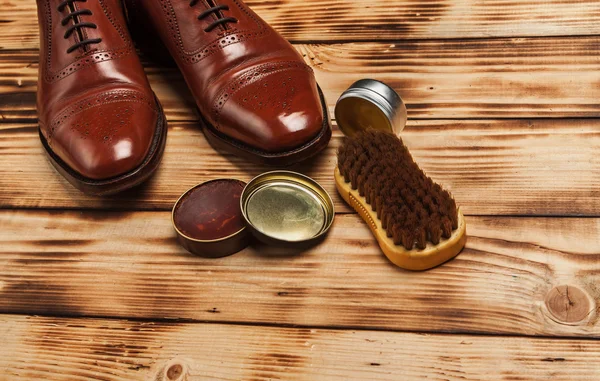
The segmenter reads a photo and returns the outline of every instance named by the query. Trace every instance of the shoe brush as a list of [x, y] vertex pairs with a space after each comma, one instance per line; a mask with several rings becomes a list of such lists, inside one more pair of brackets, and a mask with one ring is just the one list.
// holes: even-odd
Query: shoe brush
[[415, 162], [402, 140], [392, 133], [372, 130], [359, 132], [345, 141], [338, 151], [338, 165], [335, 170], [335, 180], [337, 189], [344, 200], [353, 207], [368, 225], [388, 259], [399, 267], [411, 270], [426, 270], [441, 264], [458, 255], [466, 243], [466, 224], [463, 216], [449, 192], [426, 176]]

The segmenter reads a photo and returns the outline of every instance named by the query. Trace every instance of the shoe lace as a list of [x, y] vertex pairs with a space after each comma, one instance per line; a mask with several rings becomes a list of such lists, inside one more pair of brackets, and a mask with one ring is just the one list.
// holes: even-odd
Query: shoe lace
[[[218, 19], [209, 24], [204, 30], [205, 32], [209, 32], [221, 24], [225, 26], [229, 23], [236, 23], [239, 21], [233, 17], [224, 17], [221, 11], [228, 11], [230, 6], [224, 5], [218, 5], [214, 3], [214, 0], [208, 0], [209, 4], [213, 6], [207, 9], [201, 13], [198, 17], [199, 20], [201, 20], [212, 14], [216, 15]], [[200, 0], [191, 0], [189, 4], [191, 8], [192, 7], [197, 4]]]
[[80, 38], [79, 41], [74, 44], [67, 49], [67, 53], [70, 53], [82, 46], [84, 47], [93, 44], [97, 44], [101, 42], [102, 38], [88, 39], [84, 39], [82, 31], [83, 28], [89, 28], [96, 29], [97, 25], [90, 22], [83, 22], [79, 20], [79, 16], [84, 15], [92, 15], [92, 10], [86, 9], [74, 10], [73, 3], [76, 2], [85, 2], [88, 0], [63, 0], [57, 7], [58, 12], [62, 13], [66, 8], [70, 11], [61, 21], [61, 26], [66, 26], [72, 18], [74, 23], [66, 29], [64, 36], [65, 40], [75, 32], [77, 32]]

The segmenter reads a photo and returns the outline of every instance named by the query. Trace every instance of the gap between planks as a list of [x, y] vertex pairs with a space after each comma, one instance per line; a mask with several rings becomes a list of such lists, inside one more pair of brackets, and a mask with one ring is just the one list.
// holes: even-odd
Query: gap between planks
[[306, 329], [336, 331], [383, 332], [405, 334], [448, 336], [481, 337], [514, 339], [528, 338], [567, 341], [573, 340], [599, 342], [598, 338], [593, 336], [571, 336], [565, 335], [559, 336], [548, 334], [530, 335], [510, 333], [478, 332], [465, 330], [445, 331], [409, 330], [379, 327], [320, 325], [289, 324], [274, 322], [233, 321], [224, 320], [203, 320], [183, 318], [165, 318], [155, 317], [151, 318], [124, 316], [98, 315], [79, 315], [57, 314], [33, 313], [26, 311], [21, 312], [17, 311], [5, 312], [0, 312], [0, 322], [3, 316], [7, 317], [18, 316], [27, 318], [87, 320], [105, 320], [144, 324], [154, 324], [177, 325], [181, 324], [192, 325], [247, 327], [282, 329]]

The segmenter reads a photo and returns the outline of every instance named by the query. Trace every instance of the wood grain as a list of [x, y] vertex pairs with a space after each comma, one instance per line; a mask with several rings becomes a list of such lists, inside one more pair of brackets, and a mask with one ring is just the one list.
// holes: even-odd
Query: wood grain
[[[386, 260], [365, 224], [355, 215], [338, 216], [330, 234], [323, 244], [303, 253], [257, 245], [231, 257], [215, 260], [203, 259], [189, 254], [176, 244], [169, 212], [84, 212], [2, 211], [0, 215], [0, 313], [163, 319], [187, 319], [204, 321], [258, 323], [332, 327], [354, 327], [423, 332], [469, 332], [499, 334], [600, 337], [596, 306], [600, 296], [600, 219], [468, 217], [467, 222], [468, 240], [466, 249], [454, 260], [431, 271], [418, 273], [401, 270]], [[566, 285], [580, 290], [585, 299], [573, 299], [568, 308], [581, 317], [578, 321], [562, 317], [548, 300], [554, 287]]]
[[[354, 0], [308, 0], [304, 1], [290, 0], [247, 0], [247, 4], [288, 39], [298, 42], [359, 41], [403, 40], [408, 39], [442, 39], [537, 36], [600, 35], [600, 27], [597, 21], [600, 14], [600, 7], [596, 0], [518, 0], [514, 1], [496, 0], [430, 0], [426, 1]], [[38, 46], [36, 6], [34, 0], [5, 0], [2, 4], [3, 13], [0, 24], [0, 49], [30, 49]]]
[[[600, 57], [597, 53], [600, 45], [600, 37], [567, 37], [563, 38], [546, 38], [440, 41], [410, 41], [396, 44], [384, 43], [355, 43], [320, 45], [295, 45], [315, 71], [318, 81], [324, 91], [331, 111], [342, 92], [356, 80], [368, 77], [382, 80], [394, 87], [407, 103], [410, 119], [519, 118], [600, 117], [599, 91], [600, 75]], [[37, 51], [14, 54], [7, 52], [0, 54], [0, 118], [5, 121], [36, 121], [35, 96], [37, 76]], [[180, 75], [175, 69], [160, 68], [149, 64], [146, 68], [152, 85], [166, 111], [168, 119], [172, 121], [197, 121], [195, 104]]]
[[588, 381], [599, 378], [600, 342], [574, 339], [562, 340], [466, 336], [462, 335], [425, 335], [405, 333], [324, 330], [318, 329], [234, 326], [230, 325], [139, 322], [91, 319], [67, 319], [0, 315], [0, 333], [4, 339], [0, 352], [0, 380], [88, 381], [93, 380], [116, 381], [149, 380], [160, 381], [233, 380], [388, 380], [419, 381], [424, 379], [453, 381], [466, 380]]
[[[597, 153], [600, 149], [600, 120], [577, 119], [571, 120], [453, 121], [411, 121], [402, 136], [417, 162], [432, 178], [450, 189], [467, 215], [576, 215], [598, 216], [600, 209], [600, 195], [596, 190], [600, 184], [599, 160]], [[196, 124], [172, 122], [163, 162], [156, 176], [143, 187], [106, 199], [86, 196], [76, 190], [54, 171], [45, 156], [34, 124], [0, 124], [0, 208], [36, 208], [169, 210], [182, 193], [198, 183], [219, 177], [232, 177], [246, 181], [272, 168], [255, 165], [233, 156], [216, 152], [208, 144]], [[316, 159], [291, 168], [313, 177], [324, 186], [334, 198], [338, 212], [344, 213], [350, 211], [335, 190], [332, 173], [336, 163], [335, 152], [342, 140], [341, 133], [336, 129], [330, 147]]]
[[197, 183], [217, 177], [248, 179], [268, 169], [210, 149], [198, 128], [194, 102], [177, 70], [145, 62], [147, 74], [167, 113], [171, 127], [164, 161], [156, 177], [144, 186], [110, 199], [88, 198], [72, 188], [48, 164], [37, 136], [35, 98], [38, 64], [38, 30], [35, 1], [4, 0], [0, 6], [0, 340], [0, 380], [140, 380], [163, 381], [205, 380], [557, 380], [592, 381], [600, 378], [600, 307], [600, 170], [600, 55], [600, 3], [596, 0], [397, 0], [247, 0], [248, 4], [291, 41], [314, 70], [332, 108], [342, 91], [358, 78], [371, 77], [390, 83], [408, 103], [410, 123], [402, 136], [424, 171], [451, 190], [467, 216], [469, 242], [456, 260], [427, 272], [413, 273], [396, 268], [384, 258], [366, 226], [337, 196], [331, 176], [342, 135], [336, 129], [330, 146], [319, 158], [290, 169], [306, 173], [324, 185], [334, 197], [339, 215], [325, 243], [301, 253], [257, 244], [234, 256], [214, 261], [193, 256], [176, 244], [168, 210], [180, 194]]

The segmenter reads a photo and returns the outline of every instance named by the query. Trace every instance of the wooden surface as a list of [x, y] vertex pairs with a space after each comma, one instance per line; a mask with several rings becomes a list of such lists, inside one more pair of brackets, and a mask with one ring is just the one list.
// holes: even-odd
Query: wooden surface
[[539, 338], [519, 338], [320, 329], [263, 327], [197, 323], [138, 322], [106, 319], [73, 319], [0, 315], [0, 334], [7, 338], [2, 350], [11, 353], [11, 357], [0, 357], [1, 379], [21, 379], [44, 380], [60, 378], [59, 373], [70, 374], [69, 380], [78, 381], [98, 380], [115, 381], [143, 380], [174, 381], [203, 379], [210, 380], [346, 380], [350, 379], [373, 380], [437, 380], [456, 381], [489, 379], [491, 370], [503, 379], [535, 381], [588, 381], [600, 378], [600, 369], [592, 365], [600, 354], [600, 343], [596, 341], [572, 339], [554, 340]]
[[[314, 327], [357, 327], [422, 332], [443, 332], [600, 337], [595, 302], [600, 296], [600, 263], [596, 248], [600, 243], [600, 218], [541, 218], [471, 217], [467, 219], [469, 237], [467, 247], [456, 260], [425, 273], [414, 273], [398, 269], [387, 261], [373, 240], [368, 229], [355, 214], [339, 215], [327, 241], [314, 249], [300, 253], [256, 245], [232, 257], [212, 260], [191, 256], [174, 242], [169, 212], [122, 212], [8, 211], [0, 217], [0, 262], [6, 270], [0, 279], [6, 298], [0, 299], [0, 309], [9, 313], [154, 319], [178, 319], [206, 321], [295, 325]], [[582, 292], [575, 296], [567, 310], [558, 313], [556, 301], [545, 303], [555, 286], [569, 286]], [[561, 314], [571, 316], [563, 323]], [[26, 238], [18, 235], [27, 230]]]
[[[600, 113], [597, 88], [600, 81], [600, 58], [597, 53], [600, 43], [600, 36], [556, 38], [516, 38], [444, 40], [425, 40], [389, 42], [365, 42], [334, 44], [295, 44], [296, 48], [304, 55], [306, 62], [312, 64], [331, 110], [339, 96], [354, 81], [367, 77], [374, 77], [402, 90], [401, 95], [407, 104], [411, 119], [458, 119], [595, 117]], [[5, 121], [35, 121], [35, 93], [38, 53], [31, 49], [14, 54], [0, 51], [0, 88], [7, 103], [0, 106], [0, 113]], [[180, 75], [175, 69], [164, 69], [149, 63], [146, 67], [149, 78], [163, 105], [169, 121], [196, 121], [195, 104]]]
[[5, 0], [0, 5], [0, 347], [0, 380], [521, 380], [596, 380], [600, 378], [600, 191], [600, 5], [599, 1], [495, 0], [366, 0], [247, 1], [256, 11], [293, 42], [314, 70], [331, 106], [353, 80], [370, 76], [393, 85], [409, 105], [409, 123], [402, 136], [418, 163], [432, 177], [452, 191], [467, 217], [469, 239], [465, 250], [454, 260], [429, 272], [413, 273], [394, 268], [382, 255], [363, 222], [344, 205], [332, 186], [335, 150], [344, 137], [336, 129], [329, 149], [316, 159], [293, 168], [319, 180], [334, 197], [339, 215], [325, 243], [303, 253], [257, 245], [229, 258], [209, 260], [191, 256], [176, 244], [168, 210], [183, 191], [204, 180], [226, 176], [246, 180], [268, 169], [213, 151], [198, 129], [192, 98], [176, 70], [145, 62], [150, 80], [168, 115], [170, 131], [164, 161], [157, 175], [143, 187], [109, 199], [90, 198], [74, 190], [47, 162], [37, 136], [35, 105], [38, 52], [36, 8], [34, 0]]
[[[292, 42], [312, 41], [329, 43], [343, 41], [372, 41], [377, 40], [396, 41], [408, 39], [443, 39], [542, 36], [583, 36], [600, 34], [600, 26], [597, 21], [600, 14], [600, 6], [596, 0], [531, 0], [527, 1], [485, 0], [428, 0], [424, 1], [378, 0], [277, 0], [247, 0], [247, 4]], [[7, 49], [22, 49], [37, 48], [38, 43], [36, 9], [34, 0], [3, 0], [2, 28], [0, 28], [0, 47]]]
[[[536, 215], [595, 216], [600, 210], [600, 194], [597, 189], [600, 179], [599, 165], [600, 161], [600, 119], [530, 119], [526, 120], [477, 120], [411, 121], [402, 136], [417, 161], [428, 174], [452, 191], [465, 213], [472, 215]], [[245, 160], [215, 152], [205, 140], [197, 124], [193, 122], [171, 122], [165, 157], [157, 175], [142, 188], [106, 200], [85, 196], [73, 188], [54, 172], [40, 144], [36, 125], [31, 123], [0, 123], [0, 206], [7, 208], [34, 208], [170, 210], [173, 204], [182, 193], [197, 183], [225, 175], [231, 177], [247, 180], [271, 168], [251, 164]], [[342, 134], [336, 130], [329, 148], [316, 159], [292, 168], [313, 177], [325, 186], [334, 199], [339, 212], [350, 211], [335, 191], [332, 174], [336, 163], [335, 152], [342, 140]], [[40, 183], [44, 184], [44, 194], [39, 193]]]

